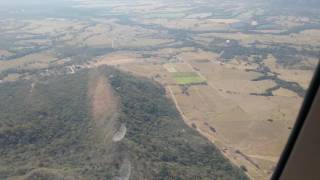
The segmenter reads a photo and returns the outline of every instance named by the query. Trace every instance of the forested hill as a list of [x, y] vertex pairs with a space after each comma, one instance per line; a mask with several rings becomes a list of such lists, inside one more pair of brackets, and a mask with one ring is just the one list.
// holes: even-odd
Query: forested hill
[[[53, 77], [36, 81], [21, 81], [0, 84], [0, 179], [16, 179], [20, 180], [47, 179], [104, 179], [220, 179], [235, 180], [248, 179], [244, 172], [231, 164], [220, 152], [216, 147], [194, 130], [185, 125], [174, 105], [165, 95], [165, 90], [159, 85], [149, 80], [135, 77], [111, 68], [104, 67], [94, 70], [82, 70], [75, 74]], [[104, 98], [108, 98], [108, 102], [100, 101]], [[109, 92], [104, 92], [110, 86]]]

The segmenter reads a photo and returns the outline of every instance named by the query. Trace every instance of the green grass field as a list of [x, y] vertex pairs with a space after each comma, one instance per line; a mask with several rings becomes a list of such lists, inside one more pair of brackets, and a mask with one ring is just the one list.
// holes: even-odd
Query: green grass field
[[206, 80], [200, 77], [197, 73], [193, 72], [175, 72], [177, 73], [173, 73], [174, 78], [177, 83], [177, 84], [181, 85], [194, 84], [201, 83], [205, 83], [206, 81]]

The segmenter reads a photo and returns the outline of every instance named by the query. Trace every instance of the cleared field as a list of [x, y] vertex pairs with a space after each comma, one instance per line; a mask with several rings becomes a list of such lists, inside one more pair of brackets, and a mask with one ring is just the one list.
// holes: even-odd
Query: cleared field
[[[290, 81], [296, 82], [301, 85], [304, 89], [307, 89], [309, 86], [310, 81], [313, 75], [313, 71], [311, 70], [305, 70], [298, 68], [300, 67], [286, 68], [277, 64], [276, 59], [276, 58], [271, 55], [270, 54], [268, 58], [264, 60], [264, 62], [266, 65], [268, 67], [274, 71], [274, 72], [278, 73], [280, 78], [285, 80]], [[306, 65], [308, 67], [316, 67], [317, 65], [317, 59], [311, 60], [306, 59], [308, 60], [303, 61], [299, 64], [296, 66], [304, 66]]]
[[173, 73], [177, 72], [176, 68], [172, 65], [170, 64], [165, 64], [164, 67], [168, 72]]
[[4, 50], [0, 49], [0, 57], [3, 56], [9, 56], [13, 54], [11, 53], [6, 50]]
[[23, 69], [27, 69], [42, 68], [47, 67], [50, 62], [57, 60], [57, 59], [52, 52], [46, 51], [47, 52], [43, 52], [31, 54], [23, 57], [14, 59], [9, 61], [0, 61], [0, 72], [4, 70], [12, 68]]
[[[186, 122], [190, 127], [195, 126], [199, 132], [205, 136], [218, 146], [225, 154], [231, 160], [238, 165], [243, 165], [248, 169], [248, 173], [255, 179], [267, 179], [275, 165], [289, 134], [290, 130], [288, 128], [292, 126], [301, 100], [294, 97], [281, 97], [275, 96], [270, 98], [264, 97], [247, 95], [230, 92], [228, 93], [215, 90], [213, 86], [217, 86], [222, 82], [217, 82], [211, 86], [191, 86], [188, 90], [188, 95], [183, 94], [178, 86], [172, 86], [173, 95], [176, 99], [178, 105], [185, 118]], [[295, 104], [295, 106], [287, 107], [287, 104]], [[235, 152], [242, 152], [240, 154]]]
[[112, 53], [102, 56], [95, 60], [95, 62], [91, 62], [89, 66], [95, 67], [96, 66], [106, 65], [115, 66], [124, 64], [128, 64], [134, 62], [138, 63], [137, 62], [141, 61], [141, 57], [139, 54], [127, 52], [121, 52], [117, 53]]
[[192, 14], [185, 17], [186, 18], [191, 18], [189, 19], [198, 18], [204, 18], [208, 17], [212, 15], [212, 13], [199, 13], [197, 14]]
[[285, 43], [303, 46], [301, 45], [310, 45], [317, 46], [320, 42], [320, 38], [313, 35], [319, 33], [319, 30], [309, 30], [304, 32], [288, 35], [281, 35], [263, 34], [258, 36], [254, 34], [238, 33], [212, 33], [202, 34], [198, 36], [201, 37], [205, 39], [211, 39], [215, 37], [218, 37], [227, 39], [231, 39], [239, 41], [244, 44], [249, 44], [258, 41], [262, 42], [266, 44], [271, 43], [280, 43], [278, 44]]
[[163, 26], [167, 28], [173, 28], [186, 29], [198, 31], [215, 30], [223, 30], [227, 29], [231, 26], [230, 25], [228, 21], [215, 20], [205, 19], [200, 19], [178, 18], [172, 19], [166, 18], [150, 19], [146, 18], [142, 18], [139, 20], [147, 24], [157, 24]]
[[26, 25], [22, 30], [25, 32], [41, 34], [55, 33], [65, 31], [75, 30], [79, 30], [85, 26], [87, 25], [78, 21], [75, 21], [63, 19], [52, 19], [48, 18], [50, 19], [38, 20], [27, 20], [22, 22], [27, 23], [27, 27]]
[[296, 97], [297, 95], [297, 94], [289, 90], [282, 88], [279, 89], [273, 92], [273, 95], [276, 96], [293, 97]]
[[220, 56], [219, 55], [214, 53], [201, 50], [196, 50], [198, 51], [193, 51], [183, 52], [179, 54], [179, 57], [184, 60], [200, 61], [200, 62], [204, 60], [210, 60], [215, 59]]
[[[152, 64], [144, 62], [126, 64], [120, 67], [121, 68], [136, 74], [152, 78], [165, 85], [171, 98], [173, 98], [186, 123], [191, 127], [195, 128], [203, 135], [218, 146], [225, 155], [232, 161], [239, 166], [245, 166], [249, 175], [254, 179], [267, 179], [271, 174], [290, 132], [296, 117], [296, 113], [301, 103], [302, 99], [292, 92], [282, 89], [273, 92], [273, 96], [268, 97], [251, 95], [251, 93], [263, 93], [267, 89], [274, 87], [276, 83], [270, 80], [258, 81], [251, 80], [261, 76], [261, 74], [251, 71], [246, 71], [246, 69], [257, 69], [257, 64], [248, 64], [244, 61], [240, 59], [234, 59], [228, 62], [220, 62], [218, 56], [215, 54], [192, 50], [186, 51], [181, 51], [176, 54], [180, 62], [160, 64]], [[179, 86], [188, 84], [194, 84], [183, 91]], [[206, 82], [207, 86], [195, 85], [200, 82]], [[161, 78], [153, 78], [158, 74]], [[167, 52], [176, 52], [172, 50]]]
[[76, 42], [77, 43], [84, 41], [85, 44], [93, 46], [102, 46], [116, 48], [143, 47], [147, 47], [172, 42], [172, 39], [160, 38], [156, 38], [154, 37], [157, 32], [152, 30], [143, 28], [126, 25], [121, 25], [110, 21], [105, 22], [101, 22], [105, 25], [102, 27], [98, 27], [98, 30], [95, 30], [95, 27], [85, 32], [81, 33]]
[[206, 81], [206, 80], [199, 76], [197, 73], [193, 72], [175, 72], [177, 73], [173, 73], [173, 76], [175, 80], [177, 83], [177, 84], [181, 85], [196, 84], [205, 83]]
[[180, 18], [186, 15], [182, 13], [163, 13], [161, 14], [157, 13], [155, 14], [149, 14], [142, 16], [145, 18], [152, 18], [150, 19], [157, 18], [164, 18], [171, 19]]

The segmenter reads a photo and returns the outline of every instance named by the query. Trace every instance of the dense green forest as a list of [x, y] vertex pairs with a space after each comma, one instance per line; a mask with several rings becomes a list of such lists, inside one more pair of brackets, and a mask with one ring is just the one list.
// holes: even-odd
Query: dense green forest
[[108, 67], [104, 67], [93, 71], [108, 78], [115, 94], [119, 100], [119, 114], [116, 125], [125, 124], [127, 131], [124, 139], [118, 142], [106, 143], [101, 136], [91, 117], [88, 91], [89, 77], [93, 70], [82, 70], [75, 74], [47, 78], [38, 80], [34, 86], [32, 81], [20, 81], [0, 84], [0, 179], [46, 179], [62, 177], [66, 179], [122, 179], [129, 174], [131, 179], [234, 179], [238, 180], [248, 179], [244, 172], [231, 164], [220, 152], [216, 147], [194, 130], [185, 125], [174, 105], [166, 96], [164, 88], [150, 80], [130, 75]]

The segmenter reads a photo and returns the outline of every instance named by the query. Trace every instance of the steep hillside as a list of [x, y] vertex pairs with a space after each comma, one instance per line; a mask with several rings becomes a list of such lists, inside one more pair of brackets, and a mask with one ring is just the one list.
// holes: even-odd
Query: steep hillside
[[168, 100], [162, 87], [148, 80], [132, 76], [113, 69], [104, 67], [96, 70], [84, 70], [72, 75], [54, 77], [37, 81], [39, 82], [20, 81], [12, 83], [4, 83], [0, 85], [0, 179], [76, 179], [214, 179], [248, 179], [243, 172], [230, 164], [214, 146], [194, 130], [185, 125], [172, 102]]

